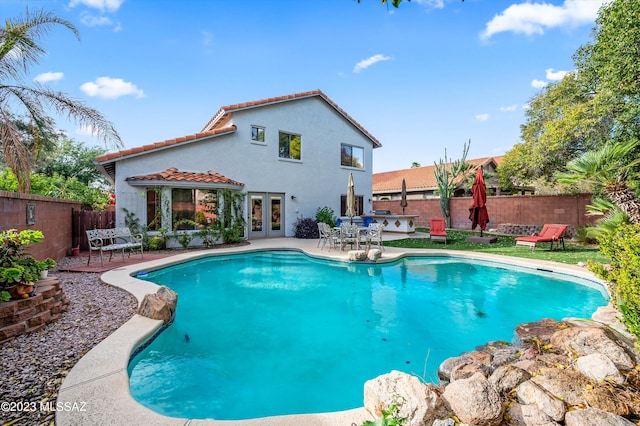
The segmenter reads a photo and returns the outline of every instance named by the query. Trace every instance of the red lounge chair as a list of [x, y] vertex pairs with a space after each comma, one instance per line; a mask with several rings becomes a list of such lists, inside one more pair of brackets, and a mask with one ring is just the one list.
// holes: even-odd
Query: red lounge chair
[[444, 218], [430, 218], [430, 241], [437, 241], [446, 243], [447, 241], [446, 222]]
[[553, 250], [553, 244], [555, 240], [558, 244], [562, 242], [563, 251], [565, 250], [564, 239], [563, 235], [568, 226], [560, 224], [545, 224], [538, 235], [519, 237], [515, 238], [516, 242], [516, 247], [520, 245], [530, 247], [533, 251], [537, 243], [544, 242], [550, 242], [550, 250]]

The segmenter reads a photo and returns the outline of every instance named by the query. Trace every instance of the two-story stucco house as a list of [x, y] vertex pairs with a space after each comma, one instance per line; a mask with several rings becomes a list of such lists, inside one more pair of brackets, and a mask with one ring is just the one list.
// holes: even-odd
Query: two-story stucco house
[[372, 211], [372, 150], [381, 146], [380, 142], [321, 91], [307, 92], [222, 107], [199, 133], [107, 154], [97, 157], [96, 164], [115, 186], [117, 226], [124, 226], [124, 209], [136, 215], [142, 225], [150, 223], [157, 209], [157, 193], [168, 207], [162, 214], [162, 223], [165, 228], [177, 217], [198, 221], [203, 218], [198, 201], [205, 197], [207, 190], [222, 188], [236, 189], [245, 193], [246, 238], [294, 236], [294, 223], [301, 217], [314, 217], [318, 208], [328, 206], [339, 216], [344, 213], [348, 176], [352, 172], [355, 185], [358, 215]]

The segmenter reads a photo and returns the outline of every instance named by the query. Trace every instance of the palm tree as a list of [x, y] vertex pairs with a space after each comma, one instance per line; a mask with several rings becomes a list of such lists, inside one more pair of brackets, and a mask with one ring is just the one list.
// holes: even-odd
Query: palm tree
[[[104, 118], [100, 112], [87, 106], [83, 102], [69, 97], [63, 93], [53, 91], [38, 83], [29, 82], [30, 86], [25, 83], [31, 66], [37, 64], [46, 52], [40, 43], [40, 39], [55, 27], [60, 25], [70, 30], [79, 40], [79, 32], [71, 23], [49, 12], [41, 11], [33, 14], [27, 9], [24, 17], [6, 19], [4, 28], [0, 28], [0, 148], [8, 166], [14, 173], [18, 180], [18, 192], [30, 192], [30, 175], [42, 133], [53, 122], [46, 110], [51, 109], [80, 125], [88, 127], [107, 144], [117, 147], [123, 146], [120, 136], [111, 123]], [[16, 118], [21, 116], [29, 124], [32, 141], [26, 141]], [[36, 151], [31, 150], [32, 146], [36, 146]]]
[[557, 174], [559, 183], [571, 184], [582, 183], [589, 185], [594, 189], [601, 189], [603, 195], [610, 200], [622, 211], [626, 214], [632, 224], [640, 224], [640, 201], [637, 196], [627, 183], [629, 175], [634, 167], [640, 164], [640, 158], [634, 158], [638, 145], [638, 140], [631, 140], [626, 142], [616, 142], [610, 141], [601, 148], [597, 150], [587, 152], [581, 156], [569, 162], [566, 167], [569, 172]]

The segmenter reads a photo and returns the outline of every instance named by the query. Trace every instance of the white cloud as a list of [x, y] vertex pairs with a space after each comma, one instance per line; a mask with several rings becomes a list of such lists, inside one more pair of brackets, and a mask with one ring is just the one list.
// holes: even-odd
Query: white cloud
[[485, 30], [480, 34], [481, 38], [486, 39], [497, 33], [508, 31], [527, 35], [542, 34], [548, 29], [558, 27], [572, 27], [594, 23], [599, 9], [604, 3], [611, 0], [565, 0], [563, 4], [558, 6], [549, 3], [531, 2], [516, 4], [510, 6], [487, 23]]
[[481, 114], [477, 114], [475, 117], [476, 120], [481, 121], [485, 121], [489, 120], [489, 114], [485, 113]]
[[135, 84], [120, 79], [108, 77], [98, 77], [95, 82], [88, 82], [81, 85], [80, 89], [89, 96], [96, 96], [107, 99], [116, 99], [122, 96], [130, 95], [134, 95], [138, 98], [147, 97], [142, 90], [137, 88]]
[[82, 13], [80, 21], [83, 24], [89, 27], [102, 26], [108, 26], [113, 25], [113, 21], [109, 18], [105, 16], [97, 16], [91, 15], [87, 13]]
[[363, 70], [377, 63], [382, 61], [386, 61], [392, 59], [391, 57], [388, 57], [381, 54], [377, 54], [369, 58], [361, 61], [356, 64], [353, 70], [354, 73], [358, 73]]
[[533, 81], [532, 79], [531, 86], [534, 88], [540, 89], [546, 87], [548, 84], [548, 82], [535, 79]]
[[84, 5], [91, 8], [97, 9], [101, 11], [116, 12], [125, 0], [71, 0], [69, 3], [69, 7], [74, 7], [80, 5]]
[[34, 82], [43, 83], [47, 83], [49, 82], [62, 80], [64, 78], [64, 74], [61, 72], [45, 72], [47, 73], [42, 73], [37, 75], [33, 80]]
[[549, 68], [545, 70], [546, 72], [546, 76], [547, 80], [558, 81], [563, 79], [568, 73], [568, 71], [556, 71], [555, 72], [553, 68]]
[[516, 104], [513, 105], [500, 107], [500, 111], [505, 112], [511, 112], [516, 110], [518, 105]]
[[438, 8], [443, 8], [444, 6], [444, 0], [416, 0], [416, 3], [426, 5], [427, 7]]

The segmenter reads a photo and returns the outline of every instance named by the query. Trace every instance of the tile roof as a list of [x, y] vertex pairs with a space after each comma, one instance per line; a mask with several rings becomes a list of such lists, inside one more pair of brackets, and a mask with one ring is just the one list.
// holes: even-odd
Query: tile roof
[[229, 116], [232, 112], [262, 106], [284, 102], [292, 100], [307, 98], [317, 96], [323, 99], [341, 115], [351, 123], [373, 142], [374, 148], [381, 147], [381, 143], [371, 134], [324, 93], [320, 90], [315, 90], [277, 97], [274, 97], [256, 101], [234, 104], [221, 107], [218, 111], [209, 121], [202, 131], [209, 131], [218, 128], [227, 124], [229, 120]]
[[182, 172], [175, 168], [170, 168], [162, 172], [138, 176], [127, 177], [125, 181], [142, 181], [146, 182], [150, 181], [185, 182], [192, 182], [212, 184], [232, 185], [239, 186], [244, 186], [244, 184], [226, 177], [219, 173], [211, 171], [205, 173], [187, 172]]
[[95, 158], [98, 163], [108, 162], [120, 158], [126, 157], [137, 154], [163, 148], [182, 143], [191, 142], [208, 137], [235, 132], [237, 129], [235, 125], [233, 125], [226, 127], [221, 127], [214, 130], [200, 132], [195, 134], [185, 136], [145, 145], [102, 155]]
[[[377, 173], [373, 174], [373, 193], [390, 192], [400, 192], [403, 178], [405, 179], [407, 190], [409, 192], [437, 188], [437, 183], [435, 177], [435, 165]], [[496, 165], [500, 163], [503, 157], [489, 157], [467, 160], [467, 162], [474, 166], [472, 170], [476, 170], [478, 166], [485, 166], [489, 164], [493, 161]]]

